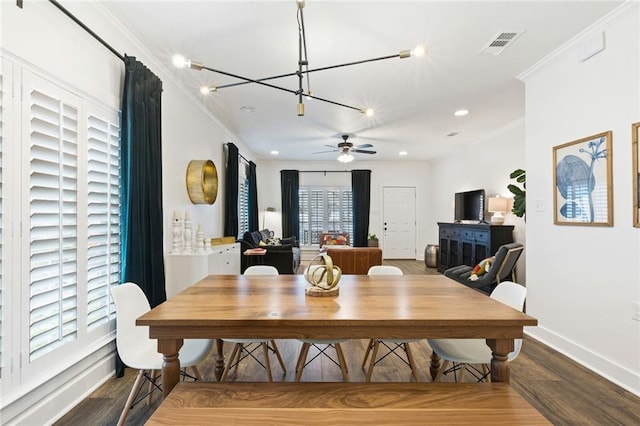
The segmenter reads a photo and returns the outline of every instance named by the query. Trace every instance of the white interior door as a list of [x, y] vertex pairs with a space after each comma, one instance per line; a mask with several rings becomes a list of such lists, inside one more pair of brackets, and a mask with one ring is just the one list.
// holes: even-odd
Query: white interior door
[[416, 215], [415, 211], [416, 205], [416, 191], [415, 187], [383, 187], [383, 258], [388, 259], [416, 259], [416, 223], [415, 219]]

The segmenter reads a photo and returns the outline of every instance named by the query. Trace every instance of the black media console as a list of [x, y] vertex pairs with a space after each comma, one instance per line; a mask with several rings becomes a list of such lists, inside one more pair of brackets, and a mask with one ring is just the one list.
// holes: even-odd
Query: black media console
[[439, 230], [439, 248], [438, 271], [442, 272], [451, 267], [461, 265], [475, 266], [482, 260], [495, 254], [500, 246], [513, 242], [513, 232], [514, 226], [494, 225], [484, 223], [480, 224], [446, 223], [438, 222]]

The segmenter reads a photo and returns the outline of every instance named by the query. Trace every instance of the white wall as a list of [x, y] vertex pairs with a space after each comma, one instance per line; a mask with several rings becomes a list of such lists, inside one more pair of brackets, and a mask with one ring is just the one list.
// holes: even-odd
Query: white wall
[[[222, 143], [235, 142], [245, 157], [251, 158], [251, 153], [222, 125], [201, 108], [178, 82], [150, 56], [143, 46], [138, 43], [95, 2], [64, 2], [66, 7], [119, 52], [135, 56], [163, 80], [162, 116], [163, 160], [163, 193], [165, 253], [171, 248], [171, 216], [173, 211], [190, 211], [194, 224], [202, 222], [206, 236], [222, 236], [223, 219], [222, 214], [224, 157]], [[119, 110], [124, 72], [124, 63], [48, 2], [24, 2], [24, 9], [17, 8], [14, 1], [0, 1], [0, 52], [2, 56], [44, 73], [55, 82], [60, 82], [111, 107]], [[0, 384], [2, 404], [0, 423], [45, 424], [55, 419], [86, 396], [113, 373], [113, 335], [101, 347], [86, 348], [76, 356], [81, 360], [53, 378], [50, 371], [41, 371], [42, 377], [31, 377], [26, 384], [24, 379], [11, 379], [4, 369]], [[211, 159], [217, 167], [221, 184], [219, 190], [218, 199], [214, 205], [192, 205], [186, 192], [185, 177], [188, 162], [194, 159]], [[13, 286], [3, 293], [3, 302], [7, 304], [6, 293], [20, 294], [26, 283], [4, 281], [3, 286]], [[4, 336], [19, 336], [20, 318], [11, 318], [12, 328], [4, 331]], [[6, 366], [9, 362], [7, 353], [3, 352]]]
[[[516, 169], [525, 167], [524, 142], [524, 120], [518, 120], [497, 131], [488, 139], [469, 146], [465, 146], [445, 158], [430, 161], [428, 179], [430, 192], [425, 219], [428, 223], [428, 241], [438, 244], [438, 235], [437, 222], [452, 222], [454, 217], [454, 193], [462, 191], [480, 189], [484, 189], [487, 197], [498, 195], [512, 199], [512, 194], [507, 190], [507, 185], [514, 182], [509, 177], [510, 173]], [[525, 253], [529, 249], [526, 244], [525, 231], [525, 221], [509, 212], [505, 214], [504, 225], [514, 225], [514, 240], [525, 244]], [[517, 266], [517, 281], [525, 284], [525, 258], [521, 258]], [[489, 221], [491, 213], [484, 219]]]
[[[382, 194], [383, 186], [411, 186], [416, 188], [416, 216], [417, 220], [416, 241], [416, 259], [424, 259], [424, 249], [429, 242], [426, 235], [435, 224], [424, 220], [428, 213], [427, 203], [430, 196], [431, 186], [428, 180], [428, 164], [424, 162], [402, 161], [391, 162], [375, 161], [362, 161], [357, 159], [348, 165], [347, 169], [368, 169], [372, 171], [371, 178], [371, 205], [369, 233], [382, 235]], [[266, 207], [276, 207], [277, 211], [281, 214], [280, 170], [287, 169], [296, 169], [302, 172], [313, 170], [345, 170], [345, 166], [336, 161], [313, 162], [309, 161], [302, 162], [282, 161], [260, 161], [257, 167], [259, 209], [263, 211]], [[351, 173], [328, 173], [325, 177], [324, 173], [300, 173], [300, 185], [329, 185], [340, 184], [351, 187]], [[280, 229], [273, 228], [277, 235]]]
[[[631, 123], [640, 121], [640, 8], [636, 2], [591, 29], [584, 37], [604, 31], [607, 49], [584, 62], [577, 61], [577, 50], [583, 38], [577, 39], [523, 77], [526, 84], [526, 143], [528, 204], [543, 204], [543, 211], [529, 210], [527, 224], [528, 312], [539, 320], [539, 327], [530, 329], [529, 333], [640, 396], [640, 322], [632, 320], [632, 301], [640, 301], [640, 229], [632, 227], [632, 192]], [[609, 130], [613, 132], [613, 227], [559, 226], [553, 223], [553, 184], [552, 147]]]

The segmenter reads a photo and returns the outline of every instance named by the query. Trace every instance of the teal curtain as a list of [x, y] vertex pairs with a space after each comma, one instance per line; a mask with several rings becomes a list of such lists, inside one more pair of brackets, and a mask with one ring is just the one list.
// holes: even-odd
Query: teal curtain
[[122, 282], [133, 282], [140, 286], [148, 298], [150, 305], [154, 307], [166, 300], [163, 255], [162, 161], [161, 114], [162, 81], [134, 57], [125, 56], [125, 75], [122, 105], [121, 162], [121, 235], [122, 241], [121, 276]]
[[[121, 135], [121, 209], [120, 213], [121, 225], [121, 282], [133, 282], [142, 288], [152, 308], [166, 300], [163, 254], [162, 163], [161, 106], [162, 81], [134, 57], [125, 56], [125, 74], [122, 104]], [[116, 360], [116, 375], [121, 378], [124, 374], [124, 365], [118, 356]]]
[[300, 240], [299, 229], [299, 170], [281, 170], [281, 188], [282, 210], [282, 237], [285, 238], [295, 236], [297, 240]]
[[256, 165], [253, 161], [249, 161], [248, 187], [248, 223], [249, 231], [254, 231], [259, 229], [259, 218], [258, 205], [257, 186]]
[[352, 194], [353, 216], [353, 247], [366, 247], [368, 244], [369, 220], [370, 214], [370, 192], [371, 170], [352, 170]]
[[239, 151], [236, 145], [232, 143], [227, 143], [227, 160], [225, 176], [225, 201], [224, 236], [233, 236], [237, 238], [239, 230], [238, 211], [239, 168]]

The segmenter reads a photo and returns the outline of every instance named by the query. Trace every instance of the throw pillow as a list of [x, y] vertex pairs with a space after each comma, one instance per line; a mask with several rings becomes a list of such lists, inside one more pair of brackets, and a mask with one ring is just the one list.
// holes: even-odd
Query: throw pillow
[[476, 265], [473, 269], [471, 274], [468, 279], [472, 281], [476, 281], [480, 277], [489, 272], [491, 266], [495, 259], [495, 257], [493, 256], [488, 258], [484, 259]]
[[269, 245], [265, 242], [261, 240], [260, 240], [258, 244], [261, 247]]
[[280, 245], [280, 239], [276, 237], [275, 237], [267, 240], [267, 244], [270, 246], [276, 246]]

